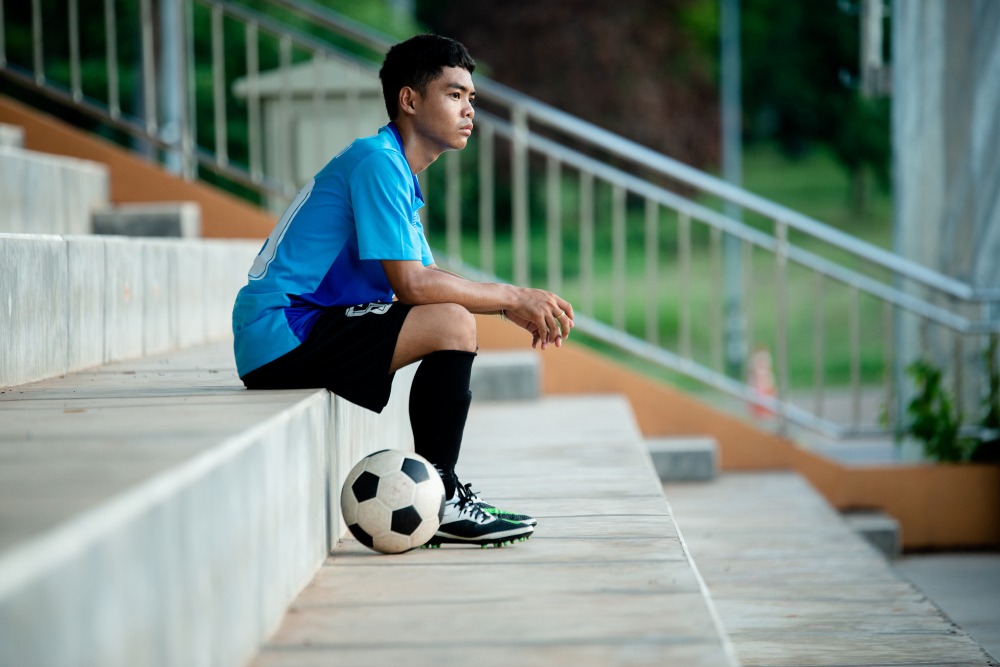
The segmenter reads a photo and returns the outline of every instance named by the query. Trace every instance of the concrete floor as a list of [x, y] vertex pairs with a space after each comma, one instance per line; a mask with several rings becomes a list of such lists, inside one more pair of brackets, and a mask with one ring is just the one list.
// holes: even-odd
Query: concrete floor
[[996, 660], [1000, 660], [1000, 553], [937, 553], [907, 555], [893, 562], [896, 571], [910, 581], [932, 600], [959, 626], [975, 640]]

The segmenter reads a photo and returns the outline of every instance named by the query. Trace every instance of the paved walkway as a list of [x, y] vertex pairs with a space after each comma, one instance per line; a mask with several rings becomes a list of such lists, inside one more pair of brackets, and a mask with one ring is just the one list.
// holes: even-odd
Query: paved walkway
[[957, 624], [984, 648], [995, 660], [1000, 660], [1000, 552], [984, 553], [935, 553], [907, 555], [893, 562], [895, 569], [927, 595]]
[[723, 666], [733, 664], [731, 650], [720, 633], [698, 577], [688, 560], [627, 403], [619, 397], [580, 397], [473, 406], [459, 473], [495, 504], [534, 514], [540, 523], [532, 540], [502, 549], [450, 546], [393, 556], [378, 555], [346, 539], [295, 602], [280, 627], [253, 664], [257, 667], [353, 664], [466, 665], [646, 665]]
[[669, 484], [664, 487], [678, 526], [707, 585], [722, 622], [743, 666], [892, 666], [915, 665], [982, 666], [995, 664], [966, 633], [952, 623], [929, 598], [896, 573], [890, 563], [850, 530], [835, 511], [801, 477], [793, 473], [726, 474], [709, 484]]

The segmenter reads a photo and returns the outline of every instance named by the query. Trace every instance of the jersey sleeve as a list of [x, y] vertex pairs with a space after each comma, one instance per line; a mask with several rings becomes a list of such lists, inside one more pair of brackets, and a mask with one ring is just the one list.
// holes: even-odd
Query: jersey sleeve
[[385, 151], [381, 151], [369, 155], [356, 165], [349, 178], [349, 186], [358, 239], [359, 257], [364, 260], [425, 260], [425, 254], [429, 254], [418, 216], [414, 208], [415, 193], [409, 168], [401, 157]]

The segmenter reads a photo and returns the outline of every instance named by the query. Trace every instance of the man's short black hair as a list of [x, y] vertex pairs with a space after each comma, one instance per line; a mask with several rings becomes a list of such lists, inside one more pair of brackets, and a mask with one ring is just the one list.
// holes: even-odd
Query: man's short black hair
[[386, 55], [379, 73], [382, 84], [384, 101], [390, 120], [394, 120], [397, 116], [399, 91], [406, 86], [412, 88], [422, 95], [426, 93], [427, 85], [440, 75], [441, 70], [446, 67], [461, 67], [472, 73], [475, 68], [475, 62], [462, 44], [450, 38], [431, 34], [421, 34], [413, 37], [390, 48]]

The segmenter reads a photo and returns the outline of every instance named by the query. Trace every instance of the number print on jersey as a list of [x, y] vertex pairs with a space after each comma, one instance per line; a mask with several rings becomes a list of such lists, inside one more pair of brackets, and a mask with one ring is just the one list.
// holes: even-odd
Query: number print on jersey
[[297, 194], [278, 222], [255, 259], [249, 273], [249, 280], [258, 280], [264, 277], [291, 222], [301, 207], [308, 199], [315, 184], [315, 179], [311, 179]]

